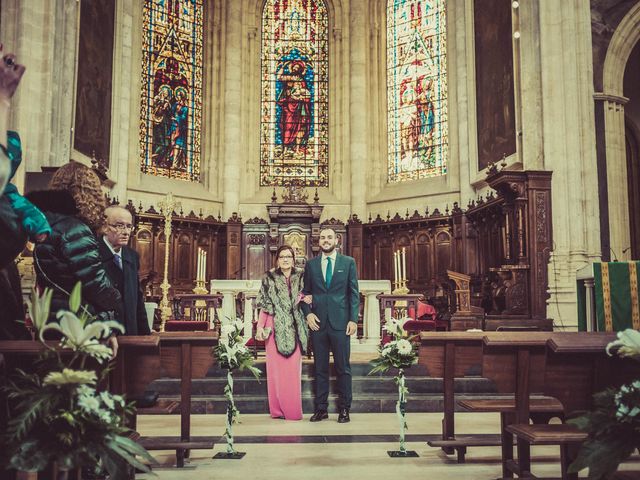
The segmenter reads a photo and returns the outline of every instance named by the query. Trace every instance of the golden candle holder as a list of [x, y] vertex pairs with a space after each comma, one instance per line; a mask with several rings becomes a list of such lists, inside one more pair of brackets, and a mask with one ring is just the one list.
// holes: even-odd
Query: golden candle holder
[[163, 281], [160, 286], [162, 293], [162, 298], [160, 303], [161, 319], [160, 331], [164, 333], [166, 322], [171, 318], [172, 310], [169, 301], [169, 290], [171, 286], [168, 280], [168, 272], [170, 248], [170, 239], [172, 231], [172, 215], [174, 210], [179, 204], [175, 201], [171, 192], [166, 196], [164, 201], [159, 202], [158, 206], [162, 209], [165, 222], [164, 227], [165, 241], [164, 276]]
[[206, 295], [209, 293], [206, 287], [206, 282], [203, 280], [196, 280], [196, 285], [193, 290], [194, 293], [200, 295]]

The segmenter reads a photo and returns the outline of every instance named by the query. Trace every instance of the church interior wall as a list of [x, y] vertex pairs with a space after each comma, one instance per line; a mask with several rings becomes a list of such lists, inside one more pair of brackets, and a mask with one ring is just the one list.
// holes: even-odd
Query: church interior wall
[[[513, 33], [519, 32], [519, 39], [513, 39], [516, 133], [516, 152], [506, 157], [507, 169], [552, 170], [554, 246], [550, 268], [550, 303], [562, 319], [571, 317], [575, 308], [575, 271], [601, 256], [600, 227], [592, 220], [599, 217], [603, 204], [598, 205], [599, 180], [595, 144], [606, 140], [596, 135], [594, 97], [597, 112], [599, 94], [626, 97], [627, 93], [606, 90], [606, 58], [618, 26], [639, 2], [635, 0], [568, 0], [564, 2], [522, 2], [512, 13]], [[387, 184], [386, 55], [386, 2], [382, 0], [328, 0], [329, 20], [329, 188], [318, 188], [324, 219], [335, 218], [345, 221], [354, 212], [361, 218], [429, 211], [451, 209], [455, 201], [464, 209], [468, 201], [486, 193], [485, 171], [478, 169], [474, 0], [450, 1], [447, 6], [447, 42], [449, 105], [449, 154], [447, 175], [398, 184]], [[111, 195], [147, 209], [171, 190], [182, 204], [182, 210], [229, 218], [234, 211], [246, 218], [264, 217], [274, 189], [259, 185], [260, 65], [262, 0], [233, 0], [205, 3], [203, 154], [201, 183], [193, 183], [141, 174], [139, 133], [142, 15], [141, 1], [116, 1], [109, 177], [116, 182]], [[26, 162], [17, 179], [19, 188], [24, 187], [24, 172], [64, 164], [71, 158], [88, 163], [90, 158], [72, 148], [75, 110], [80, 2], [2, 0], [2, 41], [14, 49], [28, 69], [14, 103], [11, 124], [22, 133]], [[638, 101], [635, 97], [621, 109], [628, 119], [638, 123]], [[621, 123], [608, 112], [607, 136]], [[609, 199], [613, 209], [621, 206], [624, 199]], [[613, 239], [617, 220], [610, 218]], [[615, 107], [617, 99], [603, 99]], [[610, 141], [605, 148], [618, 148]]]

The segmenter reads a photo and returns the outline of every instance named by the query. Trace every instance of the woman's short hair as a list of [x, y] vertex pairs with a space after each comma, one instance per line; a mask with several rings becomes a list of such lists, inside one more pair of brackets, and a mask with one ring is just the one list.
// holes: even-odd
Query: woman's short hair
[[96, 232], [103, 222], [103, 215], [106, 205], [105, 197], [101, 188], [101, 183], [97, 174], [90, 168], [81, 163], [72, 161], [58, 169], [49, 182], [49, 188], [53, 190], [63, 190], [69, 192], [74, 199], [78, 210], [77, 216]]
[[289, 245], [282, 245], [277, 249], [275, 257], [275, 264], [274, 266], [277, 270], [278, 266], [278, 259], [280, 256], [281, 252], [285, 251], [286, 250], [290, 251], [292, 256], [293, 256], [293, 266], [295, 266], [295, 252], [293, 248]]

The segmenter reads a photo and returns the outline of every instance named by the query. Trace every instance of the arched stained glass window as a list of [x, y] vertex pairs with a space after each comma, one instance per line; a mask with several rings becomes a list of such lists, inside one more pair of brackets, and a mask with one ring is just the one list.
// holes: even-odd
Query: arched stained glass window
[[200, 178], [202, 104], [203, 30], [203, 0], [145, 0], [143, 16], [142, 76], [140, 135], [141, 159], [141, 169], [144, 173], [198, 182]]
[[446, 173], [448, 152], [448, 127], [446, 57], [446, 31], [445, 0], [387, 0], [387, 91], [388, 113], [388, 182], [398, 182], [442, 175]]
[[284, 186], [292, 184], [306, 186], [328, 186], [328, 21], [326, 5], [323, 0], [266, 0], [262, 15], [262, 45], [260, 186]]

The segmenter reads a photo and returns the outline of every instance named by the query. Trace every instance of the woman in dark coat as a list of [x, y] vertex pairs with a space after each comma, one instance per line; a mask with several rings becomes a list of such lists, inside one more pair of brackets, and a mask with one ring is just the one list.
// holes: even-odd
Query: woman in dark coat
[[95, 233], [102, 224], [105, 200], [97, 174], [90, 168], [80, 163], [72, 162], [57, 170], [49, 184], [49, 190], [32, 192], [27, 197], [44, 212], [53, 231], [46, 241], [36, 246], [34, 252], [34, 262], [38, 286], [53, 288], [51, 313], [68, 308], [69, 294], [79, 280], [82, 284], [82, 301], [97, 315], [105, 317], [114, 316], [119, 322], [122, 317], [122, 303], [120, 293], [111, 284], [100, 258], [98, 243]]

